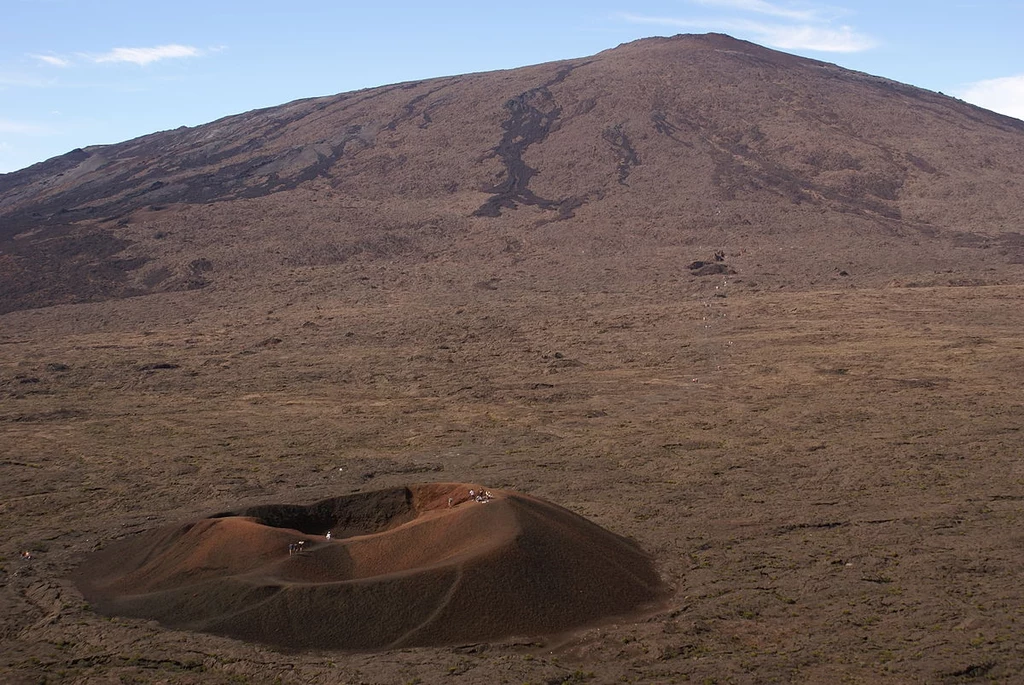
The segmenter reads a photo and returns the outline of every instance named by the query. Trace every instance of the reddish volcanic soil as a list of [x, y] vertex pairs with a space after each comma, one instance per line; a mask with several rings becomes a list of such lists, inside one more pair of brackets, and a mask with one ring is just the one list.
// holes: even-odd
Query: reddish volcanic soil
[[156, 619], [170, 627], [211, 632], [288, 648], [383, 649], [564, 633], [601, 619], [650, 609], [664, 592], [649, 558], [631, 543], [549, 502], [512, 492], [484, 490], [479, 484], [426, 484], [330, 499], [307, 506], [266, 505], [177, 525], [128, 538], [94, 555], [76, 573], [79, 590], [102, 613]]
[[[1024, 123], [927, 91], [714, 35], [643, 40], [579, 60], [390, 86], [294, 103], [65, 155], [0, 180], [0, 681], [88, 683], [964, 683], [1023, 680], [1024, 541]], [[464, 499], [480, 483], [496, 496], [486, 504]]]

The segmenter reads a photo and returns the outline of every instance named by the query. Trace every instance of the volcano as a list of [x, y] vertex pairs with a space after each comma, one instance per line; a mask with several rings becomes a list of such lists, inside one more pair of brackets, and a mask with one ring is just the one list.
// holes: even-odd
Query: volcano
[[828, 286], [844, 280], [864, 286], [899, 281], [996, 283], [1019, 277], [1024, 245], [1019, 208], [1024, 204], [1024, 123], [943, 95], [715, 34], [639, 40], [590, 57], [511, 70], [418, 81], [300, 101], [112, 145], [83, 148], [0, 178], [0, 311], [281, 278], [316, 270], [357, 277], [367, 269], [399, 269], [421, 288], [433, 283], [498, 278], [512, 266], [532, 283], [556, 289], [570, 279], [574, 289], [622, 288], [639, 267], [688, 276], [683, 266], [719, 251], [759, 256], [742, 264], [742, 279], [761, 287]]
[[88, 559], [78, 576], [83, 594], [103, 612], [156, 619], [169, 626], [209, 631], [290, 648], [374, 649], [445, 644], [507, 637], [559, 633], [617, 615], [628, 614], [665, 596], [651, 561], [637, 546], [551, 503], [512, 492], [485, 490], [481, 485], [432, 483], [333, 498], [310, 505], [265, 505], [226, 513], [123, 540]]
[[86, 147], [0, 179], [0, 530], [0, 682], [182, 682], [905, 682], [1023, 681], [1020, 635], [1024, 426], [1024, 123], [937, 93], [717, 35], [643, 39], [588, 57], [510, 70], [417, 81], [296, 102], [112, 145]]

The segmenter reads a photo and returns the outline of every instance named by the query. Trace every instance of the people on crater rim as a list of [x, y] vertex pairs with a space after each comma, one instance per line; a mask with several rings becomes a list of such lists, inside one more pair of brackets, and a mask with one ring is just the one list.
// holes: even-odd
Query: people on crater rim
[[474, 489], [469, 489], [469, 495], [470, 499], [474, 500], [479, 503], [485, 503], [494, 498], [490, 491], [481, 490], [476, 492]]
[[[481, 503], [486, 503], [494, 498], [493, 494], [488, 490], [483, 490], [469, 489], [469, 499]], [[304, 552], [306, 542], [301, 540], [295, 542], [289, 543], [288, 548], [289, 557]], [[326, 540], [333, 540], [333, 532], [329, 529], [324, 536]], [[455, 506], [455, 499], [449, 496], [447, 504], [449, 508]], [[26, 551], [22, 556], [29, 559], [31, 558]]]

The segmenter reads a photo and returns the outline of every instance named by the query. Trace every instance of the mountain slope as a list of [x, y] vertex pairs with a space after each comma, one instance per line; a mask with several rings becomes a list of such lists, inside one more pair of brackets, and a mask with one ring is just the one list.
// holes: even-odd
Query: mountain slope
[[505, 277], [501, 259], [552, 287], [632, 287], [637, 266], [650, 266], [663, 275], [723, 249], [744, 280], [761, 286], [816, 287], [829, 283], [925, 280], [950, 271], [952, 281], [1003, 282], [1018, 279], [1024, 254], [1024, 123], [945, 96], [717, 35], [642, 40], [587, 58], [512, 70], [407, 83], [297, 102], [107, 146], [89, 147], [0, 178], [0, 311], [217, 284], [308, 267], [354, 268], [371, 261], [415, 271], [415, 283]]

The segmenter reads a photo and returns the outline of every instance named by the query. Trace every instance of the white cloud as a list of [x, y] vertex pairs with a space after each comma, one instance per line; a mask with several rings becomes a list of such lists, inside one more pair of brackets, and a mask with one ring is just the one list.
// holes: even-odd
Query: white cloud
[[[170, 44], [155, 47], [133, 48], [115, 48], [105, 53], [98, 54], [78, 53], [74, 57], [79, 61], [86, 61], [96, 63], [132, 63], [143, 66], [159, 60], [202, 56], [204, 54], [221, 52], [227, 49], [226, 46], [218, 46], [204, 50], [196, 47], [177, 44]], [[31, 54], [27, 56], [49, 65], [59, 67], [68, 67], [75, 64], [75, 60], [69, 57], [50, 54]], [[0, 85], [5, 84], [0, 76]]]
[[125, 62], [137, 64], [143, 66], [153, 62], [165, 59], [193, 57], [201, 55], [203, 51], [195, 47], [175, 44], [143, 48], [115, 48], [109, 52], [98, 55], [91, 55], [87, 58], [98, 63], [106, 63], [110, 62], [119, 63]]
[[1005, 115], [1024, 120], [1024, 74], [1013, 76], [984, 80], [971, 84], [957, 93], [959, 97], [971, 103]]
[[63, 67], [71, 66], [71, 61], [61, 57], [50, 55], [40, 55], [34, 54], [30, 56], [52, 66]]
[[827, 23], [800, 23], [792, 24], [772, 23], [743, 19], [710, 18], [706, 19], [683, 19], [668, 17], [657, 17], [627, 14], [620, 14], [622, 18], [633, 23], [653, 24], [683, 29], [725, 32], [739, 37], [745, 36], [758, 43], [785, 50], [805, 50], [846, 53], [863, 51], [875, 47], [876, 41], [848, 26], [834, 27]]
[[762, 25], [749, 28], [754, 34], [759, 34], [764, 42], [771, 46], [789, 50], [806, 50], [847, 53], [864, 51], [877, 46], [876, 41], [848, 26], [835, 27], [808, 25], [785, 26], [777, 25]]
[[813, 9], [798, 10], [785, 8], [762, 0], [691, 0], [691, 2], [702, 5], [728, 8], [804, 21], [814, 20], [818, 15], [817, 11]]

